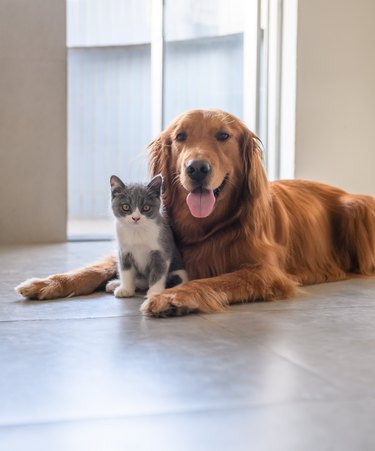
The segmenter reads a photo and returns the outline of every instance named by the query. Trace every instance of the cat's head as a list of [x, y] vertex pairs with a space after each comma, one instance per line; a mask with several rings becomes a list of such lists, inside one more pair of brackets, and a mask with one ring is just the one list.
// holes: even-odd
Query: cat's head
[[162, 182], [163, 180], [161, 175], [157, 175], [150, 181], [148, 185], [136, 184], [124, 184], [120, 178], [113, 175], [110, 179], [112, 204], [112, 208], [115, 216], [123, 222], [136, 225], [142, 224], [150, 220], [156, 220], [160, 218], [161, 194]]

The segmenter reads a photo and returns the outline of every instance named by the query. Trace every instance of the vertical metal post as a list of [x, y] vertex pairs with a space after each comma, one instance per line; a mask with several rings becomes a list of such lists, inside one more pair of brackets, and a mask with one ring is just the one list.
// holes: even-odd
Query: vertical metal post
[[156, 137], [164, 127], [163, 118], [164, 77], [164, 0], [152, 0], [151, 24], [151, 126], [152, 136]]
[[298, 0], [289, 0], [283, 2], [283, 37], [282, 41], [283, 45], [281, 71], [281, 99], [280, 122], [280, 178], [294, 178], [295, 174], [295, 131], [296, 109], [296, 76], [297, 70], [296, 66], [297, 50], [297, 34], [298, 12]]
[[281, 96], [281, 64], [282, 36], [281, 32], [282, 28], [282, 0], [269, 0], [268, 7], [268, 59], [267, 82], [267, 170], [269, 178], [272, 180], [279, 178], [280, 172], [279, 152], [280, 150], [280, 118]]
[[259, 94], [259, 57], [260, 35], [260, 0], [249, 0], [244, 2], [244, 10], [245, 24], [243, 42], [243, 117], [244, 121], [252, 131], [258, 132], [259, 120], [258, 116]]

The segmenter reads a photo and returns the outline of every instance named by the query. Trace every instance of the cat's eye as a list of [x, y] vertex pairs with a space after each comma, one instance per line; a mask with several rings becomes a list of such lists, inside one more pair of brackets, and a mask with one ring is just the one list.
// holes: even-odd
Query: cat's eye
[[124, 211], [129, 211], [130, 209], [130, 205], [128, 204], [124, 204], [123, 203], [122, 208]]
[[148, 205], [144, 205], [143, 207], [143, 211], [146, 212], [150, 211], [150, 206]]
[[187, 134], [185, 132], [181, 132], [176, 135], [176, 140], [180, 142], [182, 142], [186, 140], [187, 138]]
[[230, 135], [228, 133], [224, 132], [217, 132], [215, 136], [218, 141], [227, 141], [229, 139]]

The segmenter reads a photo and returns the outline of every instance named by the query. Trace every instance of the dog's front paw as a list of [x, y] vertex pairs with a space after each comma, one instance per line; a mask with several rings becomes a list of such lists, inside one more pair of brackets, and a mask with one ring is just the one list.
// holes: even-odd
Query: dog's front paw
[[135, 291], [136, 290], [129, 289], [121, 285], [114, 289], [114, 295], [119, 298], [131, 297], [134, 295]]
[[149, 295], [143, 303], [140, 309], [142, 313], [157, 317], [179, 316], [186, 315], [193, 312], [197, 310], [187, 303], [184, 303], [182, 299], [179, 299], [177, 294], [172, 292], [172, 290], [168, 293], [169, 290], [167, 290], [162, 293], [158, 294], [153, 294]]
[[106, 284], [105, 291], [108, 293], [114, 293], [115, 289], [120, 286], [120, 280], [118, 279], [114, 279], [110, 281]]
[[65, 287], [61, 275], [61, 281], [58, 275], [52, 276], [43, 279], [35, 278], [31, 278], [18, 285], [15, 289], [17, 292], [26, 298], [34, 300], [39, 300], [54, 299], [68, 296], [72, 296], [75, 294], [72, 292], [66, 293], [66, 285]]

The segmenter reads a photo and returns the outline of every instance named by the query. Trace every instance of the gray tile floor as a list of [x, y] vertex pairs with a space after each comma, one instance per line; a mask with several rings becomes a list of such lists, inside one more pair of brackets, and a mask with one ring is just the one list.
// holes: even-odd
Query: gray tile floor
[[106, 255], [115, 247], [111, 242], [92, 242], [20, 247], [0, 247], [0, 450], [8, 451], [162, 450], [185, 451], [258, 450], [262, 451], [283, 450], [375, 450], [375, 280], [358, 280], [310, 287], [296, 300], [233, 306], [228, 313], [164, 319], [142, 317], [138, 311], [142, 298], [118, 299], [103, 292], [84, 297], [50, 301], [24, 301], [13, 291], [13, 287], [25, 278], [69, 270]]

